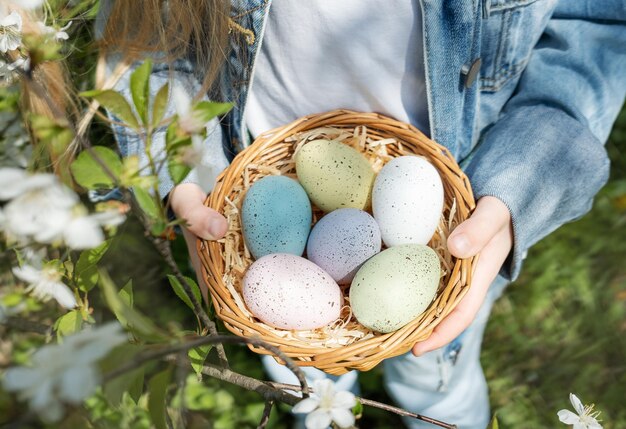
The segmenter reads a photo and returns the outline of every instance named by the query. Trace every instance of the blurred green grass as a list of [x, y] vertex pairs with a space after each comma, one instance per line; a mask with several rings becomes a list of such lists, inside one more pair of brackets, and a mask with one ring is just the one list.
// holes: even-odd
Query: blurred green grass
[[626, 429], [626, 223], [626, 109], [624, 109], [615, 126], [607, 146], [612, 162], [611, 180], [596, 197], [592, 211], [578, 221], [565, 225], [540, 242], [530, 251], [521, 276], [495, 305], [486, 331], [482, 355], [482, 362], [490, 388], [492, 408], [497, 414], [502, 428], [545, 428], [564, 427], [555, 415], [559, 409], [571, 407], [568, 396], [572, 391], [586, 404], [595, 403], [605, 429]]

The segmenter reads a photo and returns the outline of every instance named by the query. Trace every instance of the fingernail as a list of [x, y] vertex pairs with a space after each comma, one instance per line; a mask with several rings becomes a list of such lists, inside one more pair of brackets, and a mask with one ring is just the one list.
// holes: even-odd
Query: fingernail
[[453, 245], [457, 251], [457, 253], [464, 255], [470, 251], [471, 244], [466, 234], [462, 233], [456, 235], [451, 238]]
[[218, 220], [213, 220], [209, 222], [209, 227], [208, 225], [209, 232], [211, 235], [213, 240], [221, 238], [223, 234], [223, 228], [220, 221]]

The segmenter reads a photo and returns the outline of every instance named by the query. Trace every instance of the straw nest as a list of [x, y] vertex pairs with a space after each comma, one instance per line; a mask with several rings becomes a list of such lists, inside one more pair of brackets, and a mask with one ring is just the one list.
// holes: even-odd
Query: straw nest
[[[430, 140], [414, 127], [377, 114], [338, 110], [322, 114], [306, 116], [287, 125], [267, 132], [259, 136], [251, 146], [239, 154], [218, 179], [216, 186], [205, 204], [226, 216], [230, 227], [224, 239], [212, 242], [199, 240], [197, 245], [203, 268], [203, 275], [208, 287], [216, 313], [228, 330], [241, 337], [257, 337], [279, 348], [301, 366], [313, 366], [332, 374], [339, 375], [351, 369], [369, 370], [384, 359], [405, 353], [417, 342], [425, 340], [441, 320], [450, 313], [468, 290], [475, 258], [462, 260], [452, 257], [447, 250], [446, 239], [455, 226], [467, 218], [475, 205], [469, 182], [447, 149]], [[344, 289], [345, 305], [338, 320], [326, 327], [308, 331], [292, 331], [274, 328], [255, 318], [245, 306], [241, 292], [242, 278], [247, 268], [253, 261], [242, 236], [240, 210], [247, 189], [257, 180], [268, 175], [283, 175], [296, 178], [294, 155], [306, 142], [320, 138], [333, 139], [353, 147], [363, 153], [377, 173], [392, 157], [415, 154], [425, 157], [438, 169], [444, 184], [444, 208], [438, 228], [429, 244], [438, 254], [441, 262], [442, 274], [436, 297], [426, 311], [411, 323], [392, 333], [382, 334], [369, 330], [357, 322], [350, 312], [348, 290]], [[324, 214], [314, 207], [314, 222]], [[249, 346], [256, 353], [268, 353], [264, 349]]]

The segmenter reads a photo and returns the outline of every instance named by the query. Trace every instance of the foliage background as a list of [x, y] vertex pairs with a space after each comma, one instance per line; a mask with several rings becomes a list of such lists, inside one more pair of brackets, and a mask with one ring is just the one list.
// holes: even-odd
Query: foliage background
[[[552, 428], [561, 426], [555, 413], [561, 408], [571, 408], [567, 394], [574, 392], [586, 403], [595, 402], [606, 429], [626, 428], [626, 227], [626, 112], [624, 108], [606, 145], [613, 164], [610, 181], [598, 195], [592, 211], [581, 219], [563, 227], [536, 245], [529, 254], [522, 275], [495, 305], [485, 336], [482, 359], [490, 389], [492, 407], [503, 428]], [[144, 237], [137, 222], [131, 218], [121, 229], [102, 263], [120, 285], [132, 278], [135, 286], [135, 305], [162, 326], [172, 323], [193, 329], [196, 319], [174, 294], [167, 281], [159, 257]], [[256, 427], [263, 408], [263, 399], [256, 394], [210, 380], [199, 383], [192, 377], [185, 393], [190, 408], [200, 410], [188, 427], [231, 428]], [[81, 0], [60, 8], [61, 1], [50, 2], [61, 21], [76, 20], [70, 32], [73, 47], [67, 57], [72, 80], [81, 91], [92, 87], [96, 51], [90, 32], [97, 1]], [[103, 393], [88, 400], [88, 412], [75, 413], [59, 427], [146, 428], [150, 425], [143, 397], [137, 404], [125, 396], [118, 408], [108, 406]], [[0, 346], [0, 366], [23, 362], [32, 346], [40, 341], [37, 337], [5, 335], [0, 327], [3, 336]], [[26, 408], [0, 391], [0, 428], [41, 427], [23, 416]], [[229, 346], [229, 355], [233, 369], [258, 378], [265, 378], [258, 357], [246, 349]], [[383, 389], [380, 371], [375, 369], [361, 376], [363, 397], [390, 402]], [[361, 428], [398, 428], [401, 420], [388, 413], [366, 407]], [[97, 123], [92, 127], [90, 138], [94, 144], [112, 144], [111, 136], [105, 124]], [[273, 413], [269, 428], [287, 428], [291, 419], [285, 407]], [[0, 108], [6, 113], [16, 109], [15, 99], [18, 89], [3, 93]], [[192, 276], [183, 242], [180, 238], [174, 243], [179, 264]], [[29, 301], [32, 311], [37, 311], [38, 303]], [[96, 319], [106, 319], [112, 315], [95, 314]], [[8, 274], [8, 267], [1, 264], [2, 276]], [[94, 426], [86, 422], [87, 415], [96, 422]], [[94, 301], [93, 308], [105, 308]]]

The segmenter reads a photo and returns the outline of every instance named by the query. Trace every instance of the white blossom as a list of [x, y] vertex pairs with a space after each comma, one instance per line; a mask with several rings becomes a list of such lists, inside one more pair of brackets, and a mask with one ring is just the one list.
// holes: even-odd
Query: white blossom
[[23, 194], [31, 190], [50, 187], [55, 184], [56, 178], [51, 174], [43, 174], [31, 175], [23, 169], [19, 168], [12, 168], [9, 167], [0, 169], [0, 200], [6, 201]]
[[18, 6], [24, 9], [34, 9], [43, 5], [43, 0], [12, 0], [13, 3]]
[[58, 30], [53, 27], [45, 25], [43, 22], [39, 21], [37, 25], [41, 33], [47, 36], [51, 36], [55, 41], [68, 40], [69, 36], [66, 31], [71, 25], [72, 21], [69, 22], [63, 27]]
[[314, 390], [309, 398], [304, 399], [295, 405], [292, 410], [295, 413], [306, 413], [305, 425], [307, 429], [327, 429], [333, 421], [339, 428], [346, 428], [354, 425], [355, 421], [355, 417], [351, 410], [356, 404], [356, 399], [354, 395], [347, 391], [335, 391], [334, 381], [328, 379], [318, 379], [313, 382], [313, 386]]
[[7, 66], [7, 69], [12, 72], [18, 69], [23, 70], [21, 71], [28, 72], [30, 69], [31, 61], [30, 57], [20, 57], [12, 63], [11, 64]]
[[59, 182], [55, 176], [48, 174], [30, 175], [23, 170], [16, 168], [0, 168], [0, 200], [11, 200], [5, 206], [0, 223], [0, 227], [10, 240], [26, 243], [31, 240], [42, 244], [65, 244], [73, 249], [80, 250], [96, 247], [104, 241], [104, 235], [100, 227], [123, 223], [124, 217], [118, 213], [99, 213], [90, 215], [80, 202], [77, 195]]
[[561, 422], [573, 426], [573, 429], [603, 429], [597, 418], [601, 412], [593, 411], [594, 405], [584, 406], [577, 396], [570, 392], [570, 401], [576, 413], [566, 409], [560, 410], [557, 414]]
[[65, 337], [63, 343], [47, 345], [39, 349], [33, 356], [29, 367], [13, 367], [6, 372], [3, 382], [5, 390], [17, 393], [20, 399], [29, 401], [30, 407], [46, 421], [53, 422], [60, 420], [64, 412], [64, 403], [79, 404], [94, 392], [100, 381], [100, 376], [95, 363], [109, 353], [112, 349], [126, 341], [126, 337], [118, 323], [109, 323], [98, 328], [90, 329]]
[[68, 286], [61, 281], [62, 274], [56, 269], [52, 267], [45, 267], [42, 269], [38, 269], [32, 266], [26, 264], [21, 267], [16, 267], [12, 270], [14, 275], [21, 280], [29, 284], [27, 291], [32, 293], [37, 298], [46, 301], [53, 298], [62, 306], [68, 309], [76, 307], [77, 303], [73, 293]]
[[115, 209], [103, 211], [101, 212], [97, 212], [89, 216], [92, 218], [101, 226], [106, 228], [111, 227], [119, 226], [125, 221], [126, 217], [120, 211]]
[[17, 49], [21, 45], [22, 23], [22, 18], [17, 12], [13, 11], [8, 15], [0, 19], [0, 52], [3, 53]]
[[178, 122], [180, 129], [190, 135], [199, 134], [205, 129], [205, 123], [194, 114], [192, 107], [192, 98], [184, 87], [177, 85], [173, 85], [171, 92], [172, 99], [178, 118]]

